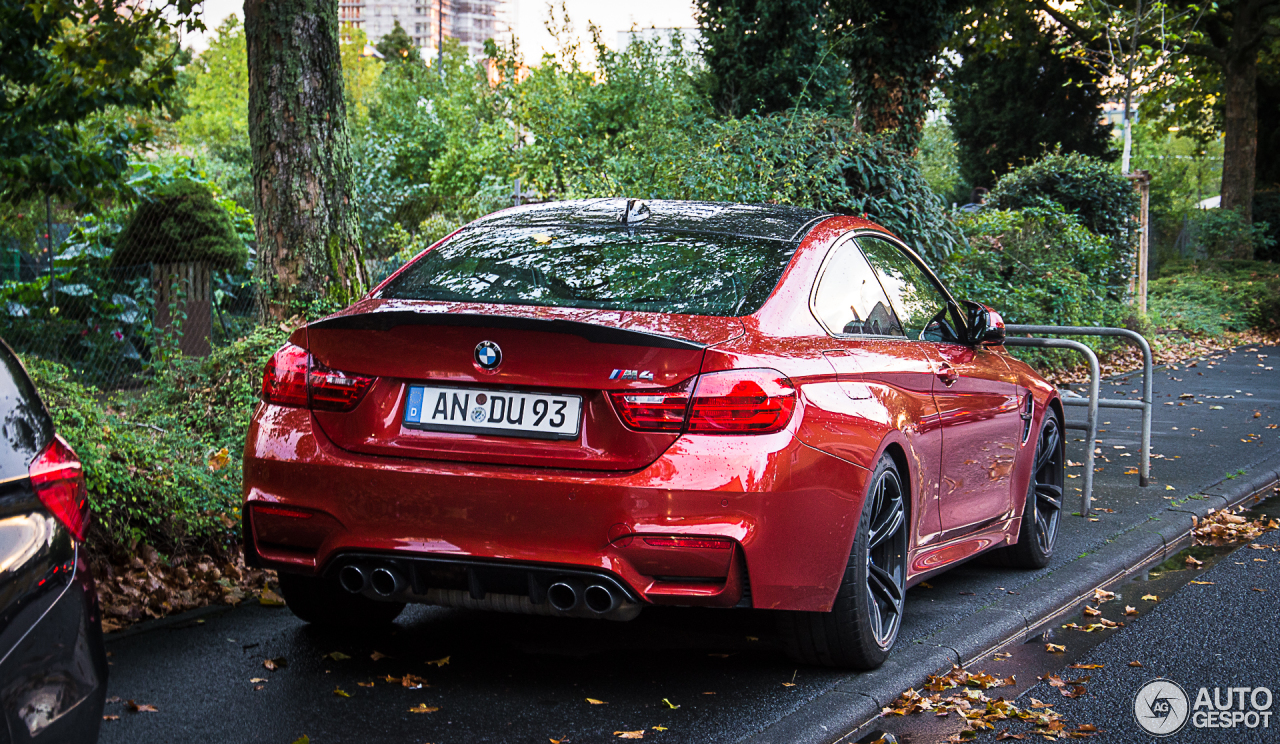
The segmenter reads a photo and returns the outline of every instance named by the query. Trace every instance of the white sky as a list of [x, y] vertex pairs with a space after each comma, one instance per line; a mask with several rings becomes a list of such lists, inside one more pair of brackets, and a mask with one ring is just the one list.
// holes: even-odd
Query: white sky
[[[626, 31], [634, 24], [640, 27], [694, 27], [692, 0], [648, 0], [639, 4], [620, 2], [616, 0], [563, 0], [582, 47], [587, 48], [590, 40], [586, 30], [587, 22], [592, 21], [602, 28], [606, 44], [616, 46], [617, 31]], [[548, 3], [544, 0], [507, 0], [506, 12], [516, 29], [526, 60], [533, 63], [546, 51], [554, 51], [551, 37], [543, 26], [548, 14]], [[203, 20], [211, 32], [232, 12], [243, 18], [243, 0], [205, 0]], [[200, 52], [206, 45], [203, 35], [193, 34], [184, 38], [184, 44]]]

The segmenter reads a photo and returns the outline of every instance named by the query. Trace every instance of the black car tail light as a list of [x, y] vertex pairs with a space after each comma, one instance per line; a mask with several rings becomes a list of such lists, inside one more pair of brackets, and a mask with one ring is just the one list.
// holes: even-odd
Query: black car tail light
[[309, 408], [313, 410], [344, 412], [354, 410], [377, 378], [371, 376], [357, 375], [328, 368], [314, 361], [307, 351], [293, 344], [285, 344], [268, 362], [264, 371], [262, 397], [264, 401], [280, 405]]
[[59, 435], [55, 435], [52, 441], [29, 466], [29, 476], [36, 494], [48, 510], [81, 542], [85, 539], [90, 516], [82, 465], [75, 453]]

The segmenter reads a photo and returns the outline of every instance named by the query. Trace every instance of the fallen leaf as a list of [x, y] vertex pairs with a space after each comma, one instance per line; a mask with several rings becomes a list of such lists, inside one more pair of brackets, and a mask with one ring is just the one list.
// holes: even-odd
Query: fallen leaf
[[1065, 645], [1054, 644], [1050, 643], [1046, 643], [1045, 648], [1046, 652], [1053, 653], [1060, 653], [1065, 652], [1066, 648]]
[[1124, 613], [1127, 616], [1135, 616], [1139, 614], [1135, 607], [1126, 605]]
[[259, 604], [265, 606], [286, 606], [285, 600], [279, 595], [268, 588], [264, 588], [259, 595]]
[[1099, 669], [1104, 668], [1105, 665], [1101, 664], [1072, 664], [1067, 668], [1075, 669], [1090, 670], [1095, 669]]
[[1141, 662], [1137, 661], [1131, 661], [1127, 666], [1139, 668], [1144, 668], [1144, 666]]
[[119, 715], [112, 715], [103, 715], [103, 720], [108, 721], [112, 721], [119, 720]]
[[717, 693], [713, 692], [704, 692], [700, 694], [707, 695], [714, 695]]
[[1191, 566], [1202, 566], [1204, 562], [1197, 559], [1191, 555], [1187, 555], [1184, 561], [1186, 565]]
[[429, 686], [424, 678], [411, 674], [407, 674], [397, 680], [396, 678], [388, 676], [387, 680], [393, 682], [398, 681], [402, 687], [410, 689], [420, 689], [424, 687]]
[[1103, 613], [1099, 610], [1090, 606], [1086, 605], [1083, 612], [1085, 616], [1092, 617], [1100, 616]]
[[371, 688], [375, 686], [375, 682], [357, 682], [357, 686]]
[[587, 697], [586, 700], [589, 704], [596, 705], [600, 705], [607, 704], [607, 702], [600, 700]]
[[434, 665], [438, 667], [442, 667], [450, 662], [451, 656], [445, 656], [440, 659], [424, 662], [429, 665]]
[[[670, 702], [667, 698], [663, 698], [662, 701], [668, 708], [673, 710], [681, 707], [680, 705], [674, 704]], [[788, 684], [787, 682], [783, 685]]]
[[917, 586], [922, 587], [920, 588], [930, 589], [934, 588], [932, 585], [926, 582], [920, 582]]
[[430, 707], [423, 703], [419, 703], [418, 705], [410, 708], [407, 712], [414, 713], [431, 713], [436, 712], [440, 709], [437, 707]]
[[1214, 585], [1214, 582], [1193, 580], [1188, 583], [1196, 585]]
[[282, 656], [280, 657], [264, 659], [263, 666], [270, 671], [275, 671], [287, 666], [287, 659]]
[[324, 658], [332, 659], [336, 661], [347, 660], [351, 658], [350, 656], [344, 653], [337, 651], [327, 654]]
[[351, 696], [350, 694], [340, 688], [335, 687], [333, 693], [338, 696], [346, 698], [350, 698]]
[[158, 709], [154, 705], [148, 704], [139, 704], [132, 700], [126, 700], [125, 705], [126, 709], [133, 713], [148, 712], [158, 712]]
[[376, 661], [385, 658], [392, 658], [375, 650], [370, 656], [371, 660]]
[[549, 244], [552, 240], [550, 236], [545, 234], [539, 233], [532, 236], [536, 243], [542, 245]]
[[615, 736], [619, 737], [621, 739], [643, 739], [645, 731], [643, 730], [638, 730], [636, 731], [617, 731], [613, 732]]
[[230, 458], [228, 448], [224, 447], [216, 451], [210, 451], [206, 458], [206, 462], [211, 471], [217, 472], [226, 467], [230, 463]]
[[1024, 738], [1024, 734], [1013, 734], [1006, 729], [1002, 731], [995, 737], [997, 741], [1002, 740], [1007, 740], [1011, 739], [1020, 740]]
[[795, 683], [785, 682], [781, 685], [788, 687], [792, 687], [796, 686]]
[[654, 730], [661, 731], [669, 730], [666, 728], [668, 727], [659, 726], [655, 726], [651, 728]]
[[993, 659], [1000, 660], [1012, 658], [1012, 653], [1004, 652], [998, 652], [993, 655]]
[[1260, 588], [1256, 587], [1252, 587], [1251, 590], [1254, 591], [1261, 593], [1266, 593], [1267, 590]]
[[1099, 604], [1115, 598], [1115, 593], [1113, 592], [1101, 589], [1094, 589], [1093, 596], [1094, 602]]
[[1141, 599], [1145, 601], [1158, 601], [1158, 596], [1152, 594], [1142, 595]]
[[305, 735], [295, 740], [292, 744], [310, 744], [309, 736]]

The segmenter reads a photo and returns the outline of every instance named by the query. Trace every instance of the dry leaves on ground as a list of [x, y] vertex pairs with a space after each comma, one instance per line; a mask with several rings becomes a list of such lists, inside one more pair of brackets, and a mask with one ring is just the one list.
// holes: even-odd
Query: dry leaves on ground
[[252, 598], [259, 598], [264, 605], [283, 605], [283, 600], [271, 587], [276, 581], [275, 572], [246, 568], [238, 548], [217, 559], [208, 555], [183, 558], [164, 558], [151, 546], [142, 543], [127, 561], [93, 560], [92, 569], [103, 610], [103, 631], [110, 633], [138, 622], [213, 604], [235, 605]]
[[1219, 546], [1246, 542], [1250, 542], [1266, 532], [1280, 528], [1280, 524], [1276, 520], [1263, 517], [1252, 520], [1226, 510], [1211, 511], [1204, 519], [1193, 517], [1193, 535], [1196, 544], [1201, 545]]
[[[994, 730], [995, 724], [1004, 721], [1021, 720], [1032, 724], [1037, 734], [1050, 738], [1080, 738], [1093, 733], [1083, 727], [1070, 732], [1061, 715], [1052, 709], [1052, 705], [1031, 698], [1031, 706], [1021, 708], [1003, 698], [991, 698], [981, 690], [993, 687], [1014, 686], [1014, 678], [999, 679], [985, 672], [973, 674], [954, 666], [948, 674], [930, 676], [922, 693], [912, 689], [906, 691], [888, 707], [882, 709], [881, 716], [902, 716], [930, 711], [939, 717], [946, 717], [954, 713], [964, 720], [967, 728], [949, 738], [948, 742], [973, 741], [981, 731]], [[961, 687], [968, 688], [944, 697], [942, 691]], [[1022, 738], [1017, 734], [1008, 734], [1006, 730], [999, 738]]]

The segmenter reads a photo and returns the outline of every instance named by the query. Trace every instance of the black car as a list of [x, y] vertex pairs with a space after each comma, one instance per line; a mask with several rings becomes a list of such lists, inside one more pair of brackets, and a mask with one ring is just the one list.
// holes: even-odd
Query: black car
[[0, 742], [94, 742], [98, 738], [106, 692], [107, 664], [102, 635], [100, 606], [83, 548], [89, 516], [86, 487], [80, 460], [62, 438], [55, 433], [53, 423], [26, 372], [11, 350], [0, 342], [0, 714]]

